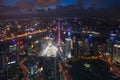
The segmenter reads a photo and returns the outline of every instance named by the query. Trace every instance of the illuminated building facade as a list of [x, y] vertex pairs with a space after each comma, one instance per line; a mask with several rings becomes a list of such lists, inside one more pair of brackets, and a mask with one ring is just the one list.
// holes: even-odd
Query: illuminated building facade
[[115, 44], [113, 46], [113, 60], [116, 62], [120, 63], [120, 34], [117, 33], [115, 41]]
[[67, 58], [71, 58], [71, 38], [67, 38], [65, 39], [66, 41], [66, 47], [65, 51]]
[[42, 55], [41, 53], [42, 56], [51, 57], [55, 57], [57, 53], [57, 49], [58, 51], [57, 47], [53, 45], [52, 39], [49, 39], [48, 44], [47, 43], [46, 48], [44, 48]]
[[115, 44], [113, 48], [113, 57], [114, 61], [119, 62], [120, 64], [120, 45], [116, 44]]

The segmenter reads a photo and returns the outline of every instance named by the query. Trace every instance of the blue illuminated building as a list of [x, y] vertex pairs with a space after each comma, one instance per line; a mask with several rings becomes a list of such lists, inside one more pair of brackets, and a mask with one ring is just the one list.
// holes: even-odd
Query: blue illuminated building
[[89, 36], [88, 34], [87, 40], [88, 44], [92, 44], [93, 35], [91, 33]]

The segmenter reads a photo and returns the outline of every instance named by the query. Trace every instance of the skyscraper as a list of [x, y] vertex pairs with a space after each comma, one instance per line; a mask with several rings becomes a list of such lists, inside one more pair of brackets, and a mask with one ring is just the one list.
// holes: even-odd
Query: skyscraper
[[113, 58], [115, 61], [120, 63], [120, 45], [115, 44], [113, 48]]
[[71, 58], [71, 38], [66, 38], [66, 47], [65, 51], [67, 58]]

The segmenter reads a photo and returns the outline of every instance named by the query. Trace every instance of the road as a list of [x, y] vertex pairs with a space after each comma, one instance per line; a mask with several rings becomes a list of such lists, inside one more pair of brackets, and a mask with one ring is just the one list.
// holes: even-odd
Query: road
[[40, 33], [46, 32], [48, 30], [36, 30], [38, 31], [28, 32], [27, 32], [23, 34], [15, 36], [10, 37], [6, 37], [0, 40], [1, 41], [12, 40], [12, 39], [21, 38], [26, 36], [35, 34]]

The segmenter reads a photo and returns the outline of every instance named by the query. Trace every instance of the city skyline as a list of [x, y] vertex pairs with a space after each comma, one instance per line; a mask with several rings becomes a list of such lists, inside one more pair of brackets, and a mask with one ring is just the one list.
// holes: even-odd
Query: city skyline
[[[0, 38], [0, 46], [1, 44], [0, 51], [0, 69], [3, 70], [0, 74], [0, 79], [5, 80], [3, 79], [8, 80], [8, 79], [13, 80], [13, 79], [18, 80], [24, 79], [43, 80], [72, 80], [70, 79], [77, 80], [79, 79], [84, 80], [115, 80], [119, 80], [120, 74], [119, 64], [120, 62], [119, 52], [120, 40], [120, 34], [119, 27], [120, 23], [119, 23], [118, 19], [112, 19], [106, 20], [108, 19], [92, 18], [78, 18], [80, 17], [72, 18], [46, 18], [36, 17], [38, 18], [32, 17], [34, 18], [29, 18], [1, 19], [0, 28], [1, 33]], [[21, 73], [23, 72], [18, 73], [18, 70], [25, 71], [25, 72]], [[25, 77], [28, 75], [30, 75], [29, 77]], [[111, 49], [114, 47], [114, 50]], [[25, 73], [27, 74], [22, 74]]]

